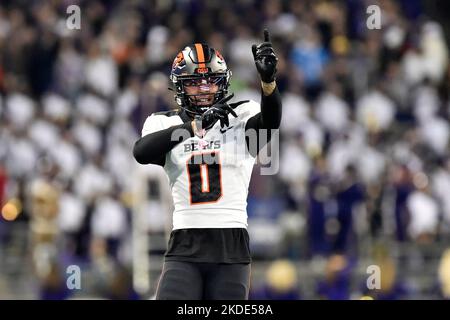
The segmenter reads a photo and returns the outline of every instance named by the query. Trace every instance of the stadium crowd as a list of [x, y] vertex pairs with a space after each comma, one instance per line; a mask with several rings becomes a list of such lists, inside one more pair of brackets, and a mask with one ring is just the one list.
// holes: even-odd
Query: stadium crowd
[[[421, 1], [357, 1], [208, 0], [134, 1], [20, 1], [2, 0], [0, 4], [0, 120], [0, 264], [25, 262], [33, 266], [35, 297], [45, 299], [69, 298], [71, 294], [65, 287], [63, 266], [76, 263], [87, 267], [94, 276], [93, 293], [104, 298], [140, 298], [132, 288], [129, 272], [132, 258], [132, 221], [137, 164], [132, 156], [132, 147], [147, 116], [154, 112], [172, 109], [176, 106], [172, 92], [168, 90], [168, 77], [174, 56], [189, 43], [204, 42], [221, 51], [232, 71], [231, 89], [237, 100], [250, 99], [259, 101], [258, 80], [250, 46], [257, 42], [263, 26], [268, 26], [279, 58], [277, 83], [283, 98], [283, 113], [278, 152], [273, 152], [279, 169], [276, 175], [260, 175], [261, 164], [255, 167], [248, 199], [249, 228], [255, 260], [275, 260], [267, 270], [267, 279], [255, 284], [252, 298], [294, 299], [307, 298], [349, 299], [359, 293], [382, 299], [429, 297], [450, 298], [450, 257], [445, 248], [450, 238], [450, 125], [450, 69], [448, 61], [448, 36], [440, 24], [426, 15]], [[171, 212], [161, 191], [149, 200], [148, 233], [164, 232]], [[353, 281], [362, 261], [374, 261], [387, 276], [382, 278], [384, 291], [365, 292], [363, 278]], [[418, 254], [421, 264], [413, 270], [420, 273], [430, 259], [441, 259], [440, 267], [433, 270], [434, 278], [422, 286], [414, 287], [403, 272]], [[300, 289], [304, 280], [301, 269], [321, 265], [324, 271], [310, 290]], [[68, 30], [66, 7], [77, 3], [81, 8], [81, 30]], [[366, 9], [372, 3], [381, 7], [381, 29], [368, 30]], [[9, 283], [3, 278], [0, 285], [7, 292]], [[11, 257], [23, 254], [22, 260]]]

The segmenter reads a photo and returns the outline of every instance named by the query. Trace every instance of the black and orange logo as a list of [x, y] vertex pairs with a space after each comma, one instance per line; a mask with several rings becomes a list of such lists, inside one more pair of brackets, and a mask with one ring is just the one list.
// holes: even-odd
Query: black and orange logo
[[221, 53], [217, 50], [215, 50], [216, 55], [217, 55], [220, 60], [224, 60], [224, 59]]
[[184, 59], [183, 53], [181, 52], [179, 52], [175, 58], [172, 65], [172, 69], [173, 69], [181, 63]]

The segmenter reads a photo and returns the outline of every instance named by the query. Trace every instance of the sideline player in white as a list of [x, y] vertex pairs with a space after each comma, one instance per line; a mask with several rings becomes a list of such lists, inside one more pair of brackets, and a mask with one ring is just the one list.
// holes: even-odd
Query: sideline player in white
[[[135, 159], [142, 164], [162, 165], [168, 176], [174, 201], [173, 227], [165, 257], [164, 265], [156, 295], [157, 299], [248, 299], [251, 261], [246, 211], [248, 187], [255, 159], [260, 149], [269, 141], [272, 131], [278, 129], [281, 121], [281, 100], [275, 80], [277, 59], [270, 41], [268, 31], [264, 29], [264, 43], [251, 46], [256, 67], [261, 79], [261, 105], [254, 101], [228, 102], [234, 95], [227, 96], [231, 72], [221, 54], [207, 45], [198, 43], [188, 46], [178, 54], [173, 63], [170, 77], [179, 110], [152, 114], [145, 121], [141, 138], [136, 142], [133, 151]], [[261, 130], [267, 132], [260, 135]]]

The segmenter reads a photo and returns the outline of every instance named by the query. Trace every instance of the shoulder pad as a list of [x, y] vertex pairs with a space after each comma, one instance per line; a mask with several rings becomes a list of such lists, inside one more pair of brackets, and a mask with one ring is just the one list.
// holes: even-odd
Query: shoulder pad
[[177, 115], [179, 114], [179, 110], [168, 110], [170, 111], [166, 111], [156, 112], [152, 114], [154, 115], [163, 115], [168, 117]]

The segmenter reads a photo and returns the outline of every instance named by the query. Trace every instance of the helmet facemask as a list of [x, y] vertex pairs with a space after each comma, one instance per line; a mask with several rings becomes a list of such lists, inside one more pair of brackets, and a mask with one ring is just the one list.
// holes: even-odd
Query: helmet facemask
[[183, 100], [182, 107], [185, 107], [186, 111], [192, 114], [197, 115], [204, 113], [207, 110], [214, 104], [223, 98], [228, 93], [228, 83], [226, 74], [206, 74], [203, 76], [189, 77], [181, 80], [181, 85]]

